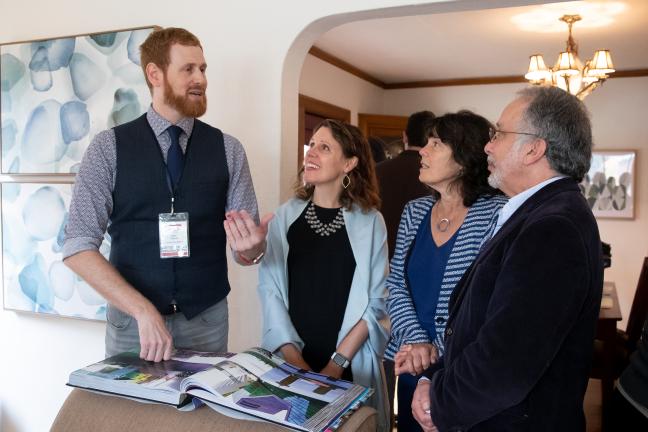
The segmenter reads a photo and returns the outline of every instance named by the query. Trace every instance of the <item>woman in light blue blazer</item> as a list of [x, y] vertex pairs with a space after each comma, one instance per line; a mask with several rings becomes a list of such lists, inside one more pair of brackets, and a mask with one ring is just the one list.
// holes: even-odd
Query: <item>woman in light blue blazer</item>
[[268, 350], [281, 353], [287, 361], [301, 368], [352, 381], [373, 388], [375, 392], [369, 403], [379, 411], [379, 431], [389, 430], [388, 407], [381, 359], [388, 340], [385, 279], [388, 271], [388, 256], [384, 221], [377, 209], [379, 202], [377, 181], [368, 143], [356, 127], [333, 120], [325, 120], [314, 131], [295, 192], [295, 197], [280, 207], [269, 225], [266, 254], [260, 266], [258, 291], [263, 311], [262, 346]]
[[402, 215], [387, 285], [389, 291], [388, 308], [391, 321], [391, 337], [384, 357], [395, 361], [395, 371], [398, 376], [398, 428], [400, 432], [421, 431], [420, 427], [411, 414], [411, 401], [420, 373], [437, 360], [438, 355], [443, 353], [443, 338], [449, 313], [448, 302], [455, 286], [478, 253], [481, 246], [489, 237], [495, 226], [499, 210], [507, 200], [488, 184], [487, 158], [483, 148], [489, 140], [491, 124], [484, 118], [467, 110], [435, 118], [426, 128], [427, 144], [421, 151], [420, 181], [431, 188], [431, 195], [411, 201], [406, 206]]

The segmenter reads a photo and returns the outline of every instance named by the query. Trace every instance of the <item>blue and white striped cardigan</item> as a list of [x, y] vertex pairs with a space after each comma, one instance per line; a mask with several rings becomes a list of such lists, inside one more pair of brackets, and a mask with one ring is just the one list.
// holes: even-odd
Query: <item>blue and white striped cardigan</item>
[[442, 354], [444, 349], [443, 338], [449, 313], [448, 303], [454, 288], [477, 255], [483, 243], [490, 235], [495, 226], [499, 210], [508, 200], [502, 196], [482, 196], [470, 207], [458, 234], [444, 271], [435, 317], [436, 335], [433, 342], [419, 322], [407, 283], [405, 268], [411, 247], [421, 223], [435, 202], [435, 198], [427, 196], [408, 202], [401, 217], [394, 254], [390, 266], [390, 273], [386, 281], [388, 292], [387, 307], [391, 322], [391, 336], [385, 354], [386, 358], [392, 360], [403, 344], [418, 343], [434, 343]]

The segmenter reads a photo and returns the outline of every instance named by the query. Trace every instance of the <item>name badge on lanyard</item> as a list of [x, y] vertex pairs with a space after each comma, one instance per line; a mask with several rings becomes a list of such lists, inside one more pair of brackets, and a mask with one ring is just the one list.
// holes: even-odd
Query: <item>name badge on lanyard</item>
[[159, 228], [160, 250], [160, 258], [185, 258], [190, 256], [189, 241], [189, 216], [187, 212], [181, 212], [179, 213], [163, 213], [159, 214]]

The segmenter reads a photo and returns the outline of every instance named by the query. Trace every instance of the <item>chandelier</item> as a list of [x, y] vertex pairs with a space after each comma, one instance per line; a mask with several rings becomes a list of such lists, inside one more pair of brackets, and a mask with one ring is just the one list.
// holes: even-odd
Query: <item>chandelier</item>
[[566, 44], [566, 51], [560, 53], [558, 59], [553, 68], [547, 68], [541, 53], [530, 56], [529, 70], [524, 77], [533, 85], [550, 85], [558, 87], [576, 96], [582, 100], [604, 82], [615, 71], [609, 50], [597, 50], [591, 60], [587, 60], [583, 66], [578, 56], [578, 46], [572, 36], [572, 27], [574, 23], [581, 20], [580, 15], [564, 15], [559, 19], [568, 25], [569, 34]]

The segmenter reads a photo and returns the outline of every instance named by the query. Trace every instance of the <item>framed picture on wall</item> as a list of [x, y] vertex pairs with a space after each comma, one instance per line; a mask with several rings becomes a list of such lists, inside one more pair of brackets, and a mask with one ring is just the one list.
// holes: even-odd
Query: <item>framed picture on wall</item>
[[133, 120], [147, 110], [150, 100], [150, 94], [140, 65], [139, 46], [155, 27], [140, 28], [43, 40], [0, 44], [0, 109], [0, 121], [2, 129], [1, 150], [1, 173], [6, 174], [68, 174], [76, 172], [81, 159], [92, 137], [100, 131]]
[[593, 151], [590, 170], [580, 184], [581, 190], [586, 198], [593, 213], [598, 218], [611, 218], [634, 219], [635, 174], [635, 164], [636, 152], [633, 150]]
[[[72, 192], [73, 183], [56, 183], [4, 182], [1, 189], [2, 233], [2, 263], [4, 308], [8, 309], [96, 320], [105, 320], [105, 300], [66, 266], [62, 262], [63, 232], [68, 216], [68, 210]], [[100, 248], [102, 254], [108, 258], [110, 244], [109, 239], [105, 238]]]

